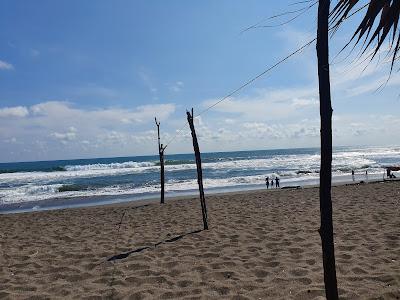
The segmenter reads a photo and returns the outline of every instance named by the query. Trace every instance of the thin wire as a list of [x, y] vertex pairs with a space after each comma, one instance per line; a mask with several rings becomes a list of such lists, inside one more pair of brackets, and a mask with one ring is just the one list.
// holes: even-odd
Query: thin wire
[[289, 4], [289, 6], [294, 6], [300, 4], [312, 2], [314, 0], [307, 0], [305, 1], [300, 1], [293, 3]]
[[[195, 118], [199, 117], [201, 115], [222, 102], [240, 91], [258, 79], [284, 62], [290, 58], [303, 50], [313, 43], [317, 39], [316, 37], [311, 40], [294, 51], [282, 59], [277, 62], [273, 65], [257, 75], [246, 82], [216, 102], [205, 109], [195, 116], [193, 117]], [[186, 126], [186, 124], [179, 129], [178, 129], [176, 133], [168, 142], [165, 146], [166, 147], [178, 136], [178, 132]]]
[[[263, 23], [269, 20], [288, 15], [298, 13], [300, 13], [300, 15], [312, 7], [315, 3], [307, 7], [305, 7], [291, 11], [289, 11], [277, 14], [270, 17], [265, 18], [255, 24], [244, 29], [239, 33], [242, 34], [245, 32], [255, 28], [263, 27], [265, 26], [259, 26]], [[292, 20], [293, 20], [299, 16], [298, 14], [297, 17], [293, 18]]]
[[251, 79], [227, 95], [222, 98], [218, 101], [202, 111], [198, 114], [195, 116], [197, 117], [206, 112], [220, 103], [238, 92], [258, 79], [279, 65], [287, 60], [291, 57], [300, 52], [311, 44], [317, 39], [315, 38], [314, 38], [308, 42], [276, 63], [267, 69]]
[[[167, 148], [167, 147], [178, 135], [182, 129], [186, 127], [187, 125], [185, 122], [183, 126], [182, 126], [178, 129], [177, 129], [175, 134], [168, 142], [164, 147], [164, 149]], [[193, 117], [195, 118], [198, 116]]]
[[253, 27], [254, 29], [261, 28], [273, 28], [282, 26], [290, 23], [298, 18], [304, 14], [311, 8], [317, 3], [315, 3], [306, 8], [301, 12], [296, 15], [290, 19], [281, 23], [273, 25], [261, 25]]
[[[255, 24], [244, 29], [239, 33], [242, 34], [252, 29], [268, 27], [278, 27], [284, 25], [293, 21], [302, 15], [315, 5], [317, 2], [316, 0], [314, 3], [308, 6], [298, 9], [277, 14], [267, 18], [265, 18]], [[260, 25], [263, 23], [269, 20], [271, 20], [280, 17], [292, 14], [296, 14], [294, 13], [299, 13], [287, 21], [274, 25]], [[308, 2], [315, 1], [313, 0], [309, 0], [311, 1], [306, 1]]]

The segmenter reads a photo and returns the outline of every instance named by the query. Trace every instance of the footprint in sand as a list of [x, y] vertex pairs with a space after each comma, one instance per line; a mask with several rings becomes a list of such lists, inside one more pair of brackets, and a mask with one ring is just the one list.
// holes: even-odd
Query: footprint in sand
[[130, 270], [142, 270], [149, 269], [150, 267], [150, 266], [142, 264], [138, 264], [134, 263], [135, 264], [131, 264], [126, 267]]
[[306, 263], [311, 266], [315, 264], [316, 263], [315, 259], [308, 259], [310, 260], [306, 260]]
[[289, 248], [289, 252], [292, 254], [301, 254], [305, 251], [301, 248], [300, 248], [292, 247], [294, 248]]
[[254, 275], [258, 278], [263, 278], [267, 277], [270, 273], [266, 271], [258, 269], [257, 269], [253, 271]]
[[340, 251], [346, 251], [344, 252], [348, 251], [351, 251], [355, 249], [357, 247], [353, 245], [345, 246], [341, 245], [343, 246], [339, 246], [338, 249]]
[[349, 260], [353, 257], [351, 255], [347, 254], [343, 254], [339, 255], [339, 258], [346, 260]]
[[192, 281], [184, 280], [182, 281], [178, 281], [177, 285], [182, 288], [184, 288], [189, 286], [193, 284], [193, 282]]
[[303, 269], [297, 268], [299, 269], [294, 269], [289, 271], [290, 273], [291, 274], [296, 277], [303, 277], [307, 275], [308, 274], [308, 270], [304, 269]]
[[135, 293], [130, 295], [129, 298], [131, 300], [140, 300], [145, 298], [145, 294], [141, 292], [135, 292]]
[[294, 299], [299, 300], [306, 300], [313, 299], [315, 300], [320, 299], [324, 299], [325, 293], [324, 289], [309, 289], [301, 291], [295, 295]]
[[312, 281], [310, 278], [306, 277], [300, 277], [302, 278], [297, 278], [296, 281], [298, 281], [304, 285], [309, 285], [313, 282]]
[[358, 275], [365, 274], [369, 273], [367, 272], [361, 268], [357, 267], [356, 267], [352, 269], [352, 272]]
[[280, 265], [280, 262], [276, 261], [272, 261], [270, 262], [269, 262], [265, 265], [268, 267], [273, 267], [271, 268], [276, 267]]
[[216, 272], [211, 274], [211, 277], [216, 279], [217, 280], [228, 280], [230, 279], [237, 280], [237, 277], [235, 272], [231, 271], [226, 271], [222, 272]]

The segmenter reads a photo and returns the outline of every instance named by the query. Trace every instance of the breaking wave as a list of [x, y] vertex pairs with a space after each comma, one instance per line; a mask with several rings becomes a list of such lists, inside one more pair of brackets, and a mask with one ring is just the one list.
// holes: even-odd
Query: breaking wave
[[127, 162], [120, 163], [100, 164], [76, 165], [68, 165], [63, 168], [67, 171], [81, 171], [94, 170], [121, 169], [134, 169], [151, 167], [155, 166], [155, 162], [139, 162], [129, 161]]
[[[141, 161], [114, 159], [108, 159], [109, 163], [105, 163], [102, 159], [89, 160], [86, 164], [81, 161], [67, 161], [63, 164], [42, 162], [41, 169], [32, 169], [21, 171], [21, 166], [17, 164], [8, 164], [0, 170], [0, 204], [36, 201], [59, 198], [128, 195], [147, 195], [159, 192], [159, 166], [158, 157], [154, 156]], [[267, 151], [249, 151], [245, 154], [239, 152], [206, 154], [203, 160], [204, 185], [206, 189], [241, 187], [263, 187], [266, 175], [272, 178], [276, 176], [281, 177], [281, 185], [297, 184], [318, 183], [320, 158], [317, 149], [310, 151], [287, 149], [280, 152], [276, 151], [272, 154]], [[383, 167], [387, 165], [400, 164], [400, 148], [396, 147], [388, 148], [371, 148], [356, 148], [337, 150], [333, 153], [333, 162], [332, 169], [334, 178], [344, 178], [348, 180], [352, 170], [356, 171], [357, 176], [364, 176], [366, 171], [372, 176], [383, 176]], [[165, 163], [166, 177], [166, 192], [188, 191], [197, 189], [195, 165], [192, 155], [167, 155]]]

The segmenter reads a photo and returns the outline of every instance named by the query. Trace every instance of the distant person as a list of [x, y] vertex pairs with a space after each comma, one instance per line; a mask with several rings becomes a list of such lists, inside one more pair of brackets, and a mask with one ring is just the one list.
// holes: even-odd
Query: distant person
[[355, 181], [355, 173], [353, 169], [352, 172], [352, 180]]
[[366, 180], [368, 181], [368, 170], [365, 171]]
[[266, 177], [265, 181], [267, 189], [269, 188], [269, 177]]
[[271, 179], [271, 188], [275, 187], [274, 186], [274, 181], [275, 180]]
[[279, 183], [279, 179], [277, 176], [275, 179], [275, 184], [276, 188], [279, 188], [280, 187]]

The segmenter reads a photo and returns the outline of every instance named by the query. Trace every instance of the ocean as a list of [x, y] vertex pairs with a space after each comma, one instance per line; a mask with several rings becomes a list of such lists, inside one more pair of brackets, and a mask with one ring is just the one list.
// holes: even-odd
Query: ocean
[[[159, 156], [139, 156], [131, 157], [104, 158], [12, 163], [0, 163], [0, 213], [18, 212], [113, 203], [158, 197], [160, 187]], [[205, 192], [210, 193], [265, 188], [265, 177], [279, 177], [281, 187], [319, 184], [319, 165], [320, 161], [319, 148], [303, 148], [301, 149], [286, 149], [228, 152], [202, 153], [202, 161]], [[355, 171], [356, 181], [383, 179], [384, 166], [400, 165], [400, 147], [335, 147], [333, 154], [333, 182], [343, 182], [352, 181], [351, 170]], [[196, 194], [197, 188], [196, 169], [194, 154], [178, 154], [170, 155], [166, 152], [165, 161], [166, 197], [173, 196]], [[368, 171], [368, 177], [364, 174]]]

